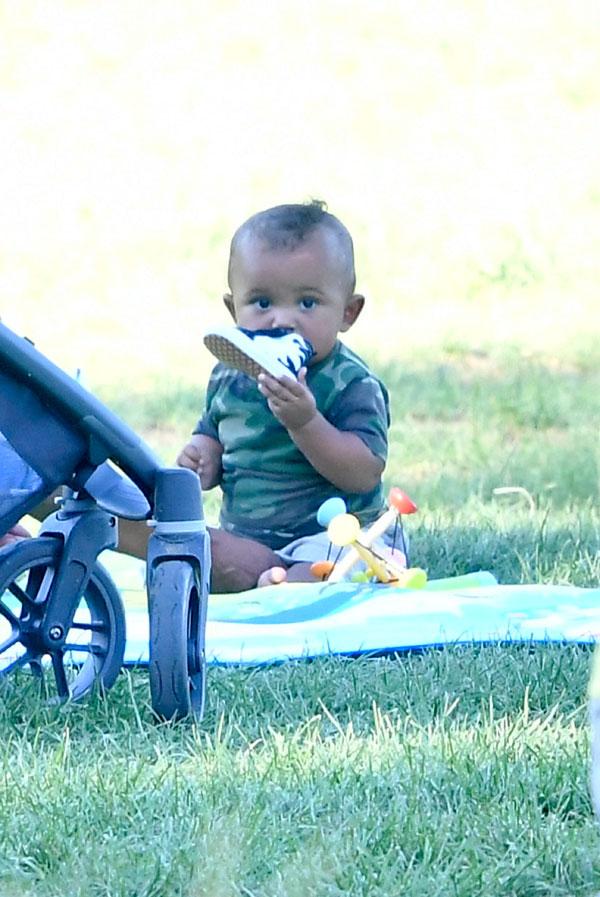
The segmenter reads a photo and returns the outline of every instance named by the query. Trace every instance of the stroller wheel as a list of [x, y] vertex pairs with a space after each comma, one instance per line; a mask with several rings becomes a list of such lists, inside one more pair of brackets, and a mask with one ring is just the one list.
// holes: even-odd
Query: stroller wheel
[[153, 709], [157, 716], [163, 719], [180, 719], [190, 715], [201, 718], [204, 707], [206, 670], [205, 663], [204, 637], [206, 620], [206, 601], [202, 599], [192, 564], [176, 559], [160, 562], [152, 572], [148, 586], [150, 614], [149, 674]]
[[80, 598], [69, 630], [56, 648], [51, 648], [39, 637], [40, 627], [43, 623], [50, 591], [61, 557], [61, 546], [57, 539], [40, 537], [18, 543], [0, 552], [0, 678], [28, 671], [40, 681], [47, 696], [51, 701], [77, 700], [90, 692], [96, 684], [106, 690], [113, 685], [122, 664], [125, 645], [125, 616], [121, 597], [109, 574], [97, 563], [83, 594]]

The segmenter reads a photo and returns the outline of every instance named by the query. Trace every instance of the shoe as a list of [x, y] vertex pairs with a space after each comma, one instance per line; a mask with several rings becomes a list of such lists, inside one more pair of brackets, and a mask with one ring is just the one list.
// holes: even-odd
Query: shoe
[[306, 365], [315, 352], [310, 342], [291, 329], [285, 328], [252, 331], [244, 328], [225, 327], [210, 331], [204, 337], [204, 343], [212, 354], [227, 366], [241, 371], [256, 379], [260, 373], [266, 373], [278, 379], [285, 376], [297, 379], [301, 368]]

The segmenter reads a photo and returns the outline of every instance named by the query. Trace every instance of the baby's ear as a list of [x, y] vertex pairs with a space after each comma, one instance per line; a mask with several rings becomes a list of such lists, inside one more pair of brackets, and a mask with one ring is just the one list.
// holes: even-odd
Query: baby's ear
[[235, 323], [236, 319], [235, 310], [233, 298], [231, 294], [227, 293], [223, 295], [223, 301]]
[[354, 294], [347, 303], [345, 308], [342, 326], [340, 328], [342, 332], [349, 330], [359, 316], [363, 308], [365, 301], [365, 297], [360, 294]]

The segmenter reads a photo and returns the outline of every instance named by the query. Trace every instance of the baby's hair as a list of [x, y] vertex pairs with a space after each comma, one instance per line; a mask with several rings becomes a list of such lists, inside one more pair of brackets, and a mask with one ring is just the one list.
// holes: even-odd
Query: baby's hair
[[269, 248], [275, 250], [293, 250], [298, 246], [318, 227], [325, 227], [333, 233], [337, 240], [340, 252], [348, 269], [352, 293], [355, 286], [355, 275], [353, 242], [349, 232], [339, 219], [326, 210], [326, 204], [322, 201], [314, 199], [308, 203], [279, 205], [257, 213], [244, 222], [235, 232], [231, 242], [229, 264], [229, 276], [231, 272], [232, 260], [241, 240], [250, 233], [266, 243]]

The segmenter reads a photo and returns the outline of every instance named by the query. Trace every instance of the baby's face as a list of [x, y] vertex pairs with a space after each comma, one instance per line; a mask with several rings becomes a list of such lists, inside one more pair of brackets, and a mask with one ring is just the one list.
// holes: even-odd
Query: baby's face
[[261, 239], [251, 234], [246, 236], [236, 250], [230, 273], [231, 295], [225, 296], [225, 302], [238, 326], [253, 330], [283, 327], [292, 329], [310, 341], [315, 350], [311, 365], [326, 357], [334, 346], [338, 333], [349, 329], [362, 309], [363, 298], [352, 294], [347, 265], [338, 248], [335, 236], [324, 228], [318, 228], [294, 249], [273, 249]]

